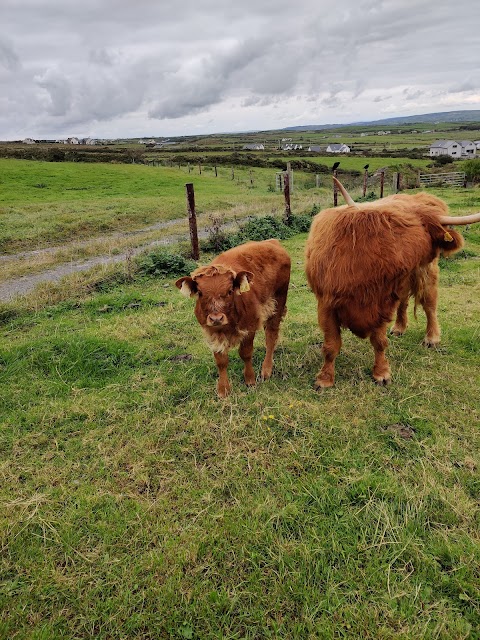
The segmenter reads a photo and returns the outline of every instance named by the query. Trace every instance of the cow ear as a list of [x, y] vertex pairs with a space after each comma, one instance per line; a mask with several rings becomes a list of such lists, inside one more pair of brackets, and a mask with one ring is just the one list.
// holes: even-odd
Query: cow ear
[[241, 294], [250, 290], [250, 285], [253, 281], [253, 273], [248, 271], [241, 271], [236, 274], [233, 283], [234, 289], [238, 289], [237, 293]]
[[177, 280], [175, 284], [180, 290], [181, 294], [186, 297], [190, 297], [194, 295], [198, 292], [198, 288], [196, 283], [191, 277], [187, 276], [188, 277], [183, 277]]
[[452, 254], [453, 254], [463, 247], [464, 242], [463, 237], [459, 232], [454, 229], [442, 229], [443, 235], [440, 236], [438, 243], [444, 256], [447, 257]]

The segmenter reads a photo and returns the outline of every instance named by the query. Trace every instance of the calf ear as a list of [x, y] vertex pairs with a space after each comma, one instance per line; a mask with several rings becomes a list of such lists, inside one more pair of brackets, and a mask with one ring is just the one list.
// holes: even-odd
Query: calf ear
[[235, 278], [233, 282], [233, 287], [239, 290], [236, 292], [240, 294], [250, 290], [250, 285], [253, 281], [253, 273], [248, 271], [241, 271], [237, 273]]
[[190, 297], [196, 294], [198, 290], [197, 284], [195, 282], [191, 277], [187, 276], [188, 277], [183, 277], [179, 279], [175, 282], [176, 287], [180, 289], [181, 294], [186, 297]]

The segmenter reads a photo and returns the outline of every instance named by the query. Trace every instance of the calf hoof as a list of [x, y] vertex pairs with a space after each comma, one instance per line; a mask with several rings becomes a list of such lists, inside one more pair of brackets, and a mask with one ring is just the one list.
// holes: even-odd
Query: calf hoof
[[390, 334], [397, 337], [402, 336], [405, 332], [406, 329], [396, 328], [398, 327], [392, 327], [390, 330]]
[[377, 386], [386, 386], [390, 385], [392, 381], [391, 378], [390, 374], [387, 374], [383, 376], [374, 375], [373, 377], [374, 381]]
[[224, 398], [228, 396], [230, 394], [231, 388], [229, 383], [220, 383], [220, 381], [217, 385], [217, 393], [220, 398]]
[[314, 387], [315, 391], [319, 391], [322, 389], [330, 388], [334, 386], [334, 379], [330, 377], [326, 378], [328, 377], [317, 376], [316, 381], [315, 379]]
[[272, 375], [272, 367], [263, 367], [262, 365], [262, 368], [260, 376], [261, 381], [265, 381], [270, 379]]
[[433, 348], [433, 349], [437, 348], [440, 344], [440, 337], [430, 337], [426, 336], [422, 342], [422, 345], [428, 348]]

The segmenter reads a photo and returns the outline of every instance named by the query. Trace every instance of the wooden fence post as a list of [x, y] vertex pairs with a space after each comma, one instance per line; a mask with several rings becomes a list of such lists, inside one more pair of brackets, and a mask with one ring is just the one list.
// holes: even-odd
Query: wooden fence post
[[316, 174], [315, 178], [316, 188], [319, 188], [320, 186], [320, 175], [318, 174]]
[[215, 170], [215, 177], [218, 177], [217, 168], [216, 164], [214, 168]]
[[292, 218], [290, 198], [290, 179], [288, 171], [284, 175], [284, 186], [285, 208], [285, 212], [284, 221], [286, 225], [291, 226], [292, 222]]
[[199, 173], [201, 176], [202, 170], [201, 163], [200, 162], [198, 166], [199, 168]]
[[186, 183], [187, 207], [189, 223], [192, 252], [192, 257], [195, 261], [199, 259], [199, 249], [197, 225], [195, 207], [194, 188], [192, 183]]
[[383, 198], [384, 192], [384, 187], [385, 173], [383, 170], [380, 174], [380, 198]]
[[363, 197], [367, 196], [366, 195], [367, 187], [368, 175], [368, 171], [367, 168], [364, 172], [363, 187]]
[[[338, 203], [338, 189], [335, 181], [333, 184], [333, 206], [336, 207]], [[337, 170], [334, 170], [333, 172], [333, 176], [336, 177], [337, 177]]]
[[234, 169], [232, 166], [231, 173], [231, 180], [234, 180]]

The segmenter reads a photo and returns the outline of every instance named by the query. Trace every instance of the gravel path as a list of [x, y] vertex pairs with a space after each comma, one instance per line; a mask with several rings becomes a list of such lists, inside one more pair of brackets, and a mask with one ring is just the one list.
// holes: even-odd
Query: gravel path
[[[125, 261], [127, 257], [136, 255], [151, 247], [166, 245], [184, 240], [188, 237], [184, 234], [167, 235], [159, 240], [152, 241], [118, 254], [101, 255], [88, 259], [68, 262], [38, 273], [10, 279], [0, 283], [0, 302], [8, 302], [17, 296], [27, 294], [38, 284], [45, 281], [56, 282], [65, 276], [77, 272], [87, 270], [99, 265], [105, 265]], [[20, 258], [27, 259], [36, 256], [42, 253], [68, 249], [73, 245], [65, 245], [7, 256], [1, 256], [1, 260]], [[186, 220], [173, 220], [166, 223], [162, 223], [127, 234], [118, 234], [107, 238], [135, 235], [149, 231], [168, 227]], [[207, 231], [199, 231], [199, 239], [207, 236]], [[78, 242], [74, 246], [80, 246]], [[80, 244], [89, 244], [86, 242]]]

